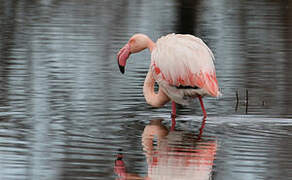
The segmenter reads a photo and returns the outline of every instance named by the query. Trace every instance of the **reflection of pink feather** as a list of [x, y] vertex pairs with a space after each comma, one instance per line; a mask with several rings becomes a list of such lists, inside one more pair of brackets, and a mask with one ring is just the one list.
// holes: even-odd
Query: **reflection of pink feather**
[[[161, 120], [152, 120], [150, 124], [146, 126], [143, 132], [142, 137], [142, 142], [145, 153], [147, 159], [148, 167], [148, 175], [149, 179], [154, 180], [205, 180], [210, 179], [211, 174], [213, 167], [217, 149], [217, 141], [214, 139], [208, 138], [208, 140], [203, 140], [200, 133], [200, 138], [196, 139], [191, 138], [193, 134], [187, 134], [181, 131], [168, 131], [166, 127], [163, 125]], [[203, 131], [205, 121], [203, 121], [200, 132], [202, 133]], [[154, 137], [156, 138], [156, 144], [153, 143]]]
[[217, 148], [216, 141], [211, 141], [213, 142], [208, 142], [201, 144], [195, 149], [189, 149], [170, 147], [160, 147], [159, 151], [153, 153], [152, 162], [148, 170], [148, 175], [151, 179], [156, 180], [168, 179], [169, 180], [175, 179], [188, 180], [206, 180], [210, 178], [210, 174], [212, 170], [214, 163], [215, 156]]

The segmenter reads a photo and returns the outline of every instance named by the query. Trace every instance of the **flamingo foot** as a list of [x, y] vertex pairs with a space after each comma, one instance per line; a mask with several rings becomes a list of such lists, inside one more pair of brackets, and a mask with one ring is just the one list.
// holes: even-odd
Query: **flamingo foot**
[[171, 115], [172, 123], [171, 130], [174, 130], [176, 123], [176, 119], [175, 121], [176, 115], [176, 105], [174, 101], [172, 101], [172, 111]]
[[172, 101], [172, 109], [171, 118], [176, 118], [176, 105], [174, 101]]
[[200, 103], [203, 113], [204, 116], [202, 116], [206, 118], [207, 116], [206, 110], [205, 110], [202, 98], [202, 96], [198, 96]]
[[175, 114], [171, 113], [171, 118], [176, 118], [177, 116]]
[[174, 116], [173, 118], [172, 116], [172, 123], [170, 131], [171, 129], [171, 131], [175, 130], [176, 121]]

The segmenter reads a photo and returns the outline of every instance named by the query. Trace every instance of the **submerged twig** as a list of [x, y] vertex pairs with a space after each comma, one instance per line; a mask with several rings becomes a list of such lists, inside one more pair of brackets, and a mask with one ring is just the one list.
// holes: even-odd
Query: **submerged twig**
[[245, 103], [246, 107], [246, 115], [248, 112], [248, 89], [246, 89]]
[[239, 104], [239, 93], [237, 89], [236, 92], [236, 101], [235, 112], [237, 112]]

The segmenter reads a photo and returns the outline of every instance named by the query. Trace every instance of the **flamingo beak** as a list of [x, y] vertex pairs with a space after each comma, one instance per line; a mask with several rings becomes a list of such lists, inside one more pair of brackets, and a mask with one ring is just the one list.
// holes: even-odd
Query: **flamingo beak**
[[119, 66], [120, 71], [123, 75], [125, 71], [125, 66], [123, 66], [119, 65]]
[[124, 74], [125, 70], [126, 62], [130, 55], [131, 54], [130, 50], [130, 46], [131, 45], [127, 44], [122, 48], [121, 48], [117, 55], [117, 59], [119, 67], [121, 73]]

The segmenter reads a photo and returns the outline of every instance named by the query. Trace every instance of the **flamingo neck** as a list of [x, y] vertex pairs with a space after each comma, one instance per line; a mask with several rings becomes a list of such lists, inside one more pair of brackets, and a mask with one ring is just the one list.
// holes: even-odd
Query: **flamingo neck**
[[152, 74], [151, 70], [150, 68], [145, 79], [143, 89], [144, 96], [145, 98], [147, 103], [154, 107], [160, 107], [167, 103], [170, 100], [166, 94], [159, 88], [158, 93], [156, 93], [154, 89], [155, 81]]
[[[145, 79], [143, 89], [144, 96], [146, 100], [147, 103], [154, 107], [160, 107], [167, 103], [170, 100], [166, 94], [159, 88], [158, 92], [156, 93], [154, 89], [155, 81], [151, 71], [151, 69], [150, 68]], [[151, 53], [155, 47], [155, 43], [148, 37], [147, 36], [145, 37], [146, 43], [146, 47], [143, 48], [148, 48]]]
[[148, 48], [150, 52], [152, 52], [155, 46], [155, 44], [150, 38], [148, 39], [147, 48]]
[[147, 48], [152, 52], [153, 48], [155, 47], [155, 43], [146, 35], [142, 34], [134, 34], [136, 35], [132, 36], [128, 42], [128, 43], [130, 47], [130, 52], [133, 53], [137, 53], [141, 51], [142, 51]]

